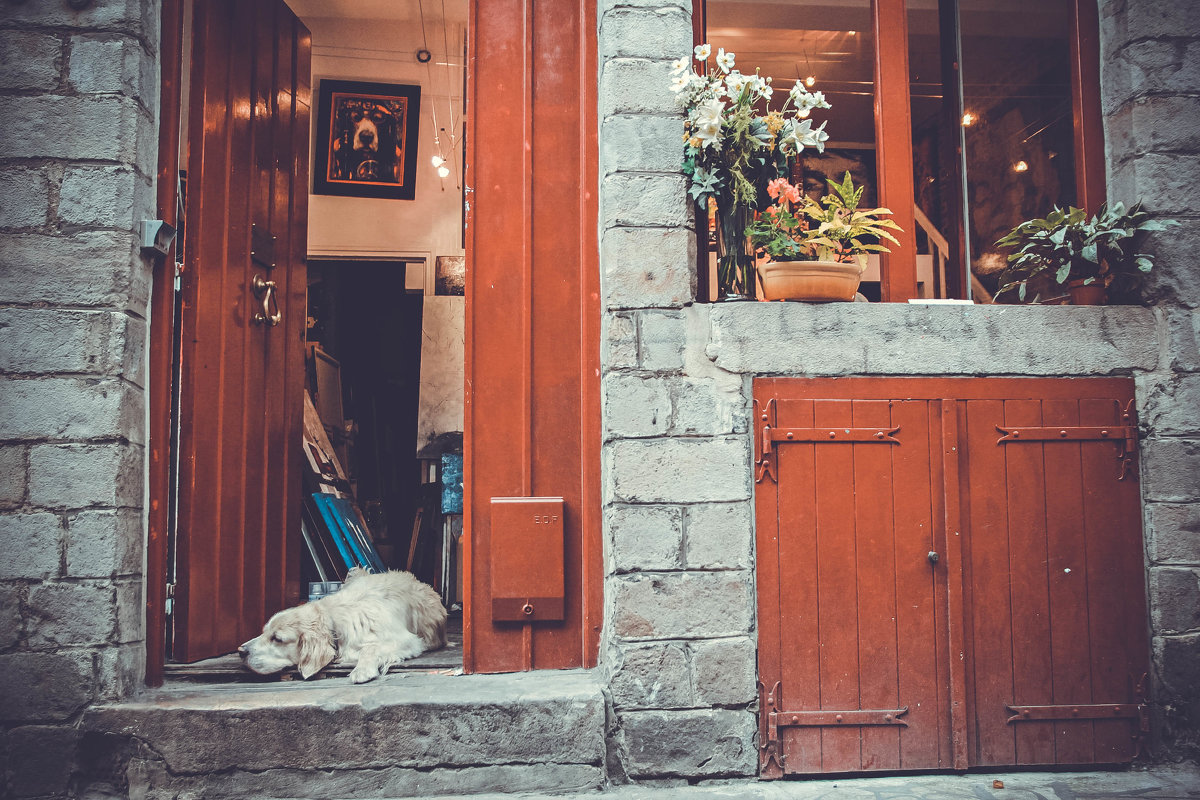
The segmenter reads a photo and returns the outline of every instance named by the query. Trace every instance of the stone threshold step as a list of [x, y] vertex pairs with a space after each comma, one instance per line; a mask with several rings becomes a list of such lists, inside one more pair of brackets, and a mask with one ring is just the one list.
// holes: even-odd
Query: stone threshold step
[[91, 708], [83, 717], [83, 756], [93, 791], [151, 798], [271, 798], [390, 797], [524, 791], [560, 792], [594, 789], [603, 782], [605, 751], [605, 704], [599, 684], [589, 671], [573, 670], [496, 675], [458, 676], [422, 673], [393, 673], [359, 686], [338, 678], [312, 683], [177, 685], [154, 691], [132, 701]]

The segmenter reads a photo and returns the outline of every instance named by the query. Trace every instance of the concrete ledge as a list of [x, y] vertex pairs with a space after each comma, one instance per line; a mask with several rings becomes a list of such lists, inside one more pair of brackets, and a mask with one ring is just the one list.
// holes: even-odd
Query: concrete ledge
[[893, 304], [811, 304], [787, 302], [714, 304], [711, 308], [710, 333], [706, 353], [720, 368], [736, 373], [825, 376], [848, 375], [1108, 375], [1155, 369], [1159, 363], [1159, 321], [1152, 309], [1127, 306], [1076, 307], [982, 305], [960, 306]]
[[598, 787], [603, 779], [605, 709], [600, 687], [590, 672], [566, 671], [499, 675], [453, 676], [429, 674], [394, 674], [358, 687], [341, 677], [309, 684], [297, 682], [160, 690], [133, 702], [94, 707], [84, 714], [84, 748], [113, 752], [99, 773], [123, 771], [131, 782], [153, 795], [174, 796], [183, 787], [202, 796], [324, 797], [462, 791], [489, 791], [512, 784], [538, 790], [571, 790]]

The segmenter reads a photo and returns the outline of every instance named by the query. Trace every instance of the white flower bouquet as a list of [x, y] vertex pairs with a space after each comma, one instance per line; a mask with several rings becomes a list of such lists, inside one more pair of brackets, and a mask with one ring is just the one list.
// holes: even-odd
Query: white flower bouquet
[[683, 170], [690, 180], [689, 193], [707, 220], [708, 201], [715, 200], [721, 233], [718, 242], [718, 272], [721, 294], [754, 296], [754, 255], [747, 243], [746, 231], [771, 179], [790, 176], [791, 161], [809, 146], [822, 153], [827, 136], [824, 122], [815, 128], [809, 114], [815, 109], [831, 108], [821, 92], [809, 92], [798, 81], [777, 111], [770, 108], [773, 97], [772, 78], [743, 74], [734, 68], [736, 56], [719, 48], [711, 67], [712, 47], [706, 43], [695, 48], [694, 57], [703, 71], [695, 71], [692, 58], [685, 56], [674, 62], [671, 89], [686, 112]]

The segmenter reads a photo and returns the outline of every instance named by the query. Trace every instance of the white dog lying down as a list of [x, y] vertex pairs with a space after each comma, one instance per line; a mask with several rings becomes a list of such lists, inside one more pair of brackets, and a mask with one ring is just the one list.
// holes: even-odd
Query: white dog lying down
[[308, 679], [334, 660], [343, 665], [355, 665], [349, 677], [355, 684], [369, 681], [386, 672], [392, 665], [445, 645], [445, 625], [447, 612], [435, 591], [408, 572], [398, 571], [370, 575], [361, 569], [350, 570], [341, 590], [331, 595], [275, 614], [266, 624], [261, 635], [240, 646], [238, 650], [246, 667], [260, 674], [272, 674], [297, 665], [302, 677]]

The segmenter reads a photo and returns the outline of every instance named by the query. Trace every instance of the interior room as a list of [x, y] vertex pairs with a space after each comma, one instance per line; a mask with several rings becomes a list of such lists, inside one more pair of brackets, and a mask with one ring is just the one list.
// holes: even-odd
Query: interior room
[[[435, 589], [450, 612], [451, 647], [417, 660], [424, 667], [461, 667], [461, 572], [465, 266], [463, 161], [467, 0], [288, 0], [288, 5], [311, 33], [310, 188], [307, 201], [307, 318], [305, 322], [303, 456], [299, 600], [314, 599], [335, 590], [351, 567], [408, 570]], [[209, 679], [239, 674], [235, 655], [198, 664], [170, 663], [168, 674]]]

